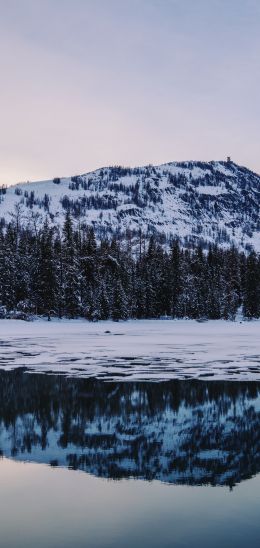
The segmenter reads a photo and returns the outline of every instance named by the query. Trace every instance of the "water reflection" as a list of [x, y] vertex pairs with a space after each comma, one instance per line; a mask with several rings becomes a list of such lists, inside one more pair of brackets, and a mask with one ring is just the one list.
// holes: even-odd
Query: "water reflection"
[[64, 466], [86, 471], [97, 476], [116, 479], [133, 477], [178, 484], [199, 485], [206, 484], [231, 486], [260, 472], [260, 385], [255, 383], [182, 381], [173, 381], [165, 383], [106, 383], [92, 379], [67, 379], [61, 376], [52, 376], [29, 374], [21, 370], [9, 372], [0, 371], [0, 448], [2, 455], [11, 456], [19, 460], [28, 460], [47, 463], [53, 466]]

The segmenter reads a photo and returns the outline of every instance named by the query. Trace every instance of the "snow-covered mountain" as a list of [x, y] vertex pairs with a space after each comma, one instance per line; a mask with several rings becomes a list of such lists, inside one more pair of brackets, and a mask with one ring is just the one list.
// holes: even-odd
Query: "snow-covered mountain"
[[228, 160], [227, 162], [185, 162], [133, 168], [126, 168], [117, 166], [100, 169], [83, 175], [32, 183], [24, 183], [1, 189], [0, 194], [0, 217], [2, 224], [9, 221], [13, 213], [16, 217], [18, 205], [20, 219], [41, 223], [47, 216], [52, 224], [59, 226], [63, 224], [65, 213], [69, 210], [76, 221], [93, 226], [98, 238], [115, 234], [134, 239], [141, 231], [144, 236], [155, 233], [161, 235], [162, 243], [167, 242], [173, 237], [179, 237], [182, 244], [215, 242], [224, 246], [235, 244], [242, 248], [253, 247], [260, 251], [260, 223], [259, 216], [260, 194], [260, 176]]

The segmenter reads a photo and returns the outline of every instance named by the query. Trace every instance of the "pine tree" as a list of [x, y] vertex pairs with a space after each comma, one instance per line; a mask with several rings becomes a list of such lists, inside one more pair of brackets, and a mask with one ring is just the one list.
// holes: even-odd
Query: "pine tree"
[[69, 213], [67, 213], [63, 231], [63, 243], [62, 247], [63, 251], [63, 260], [64, 282], [64, 305], [66, 313], [70, 318], [76, 317], [80, 311], [80, 302], [79, 279], [79, 273], [77, 251], [75, 244], [75, 239], [73, 229], [72, 221]]
[[57, 273], [54, 255], [53, 236], [53, 230], [49, 228], [47, 219], [46, 220], [40, 237], [39, 248], [39, 285], [38, 289], [39, 305], [39, 312], [49, 314], [52, 310], [57, 311]]
[[169, 266], [168, 281], [170, 288], [170, 293], [169, 297], [170, 301], [170, 314], [174, 317], [180, 317], [181, 314], [180, 297], [182, 289], [182, 274], [181, 253], [179, 244], [177, 240], [174, 240], [171, 245], [169, 260]]
[[260, 270], [259, 259], [254, 251], [250, 253], [247, 259], [246, 268], [245, 284], [244, 309], [244, 313], [246, 317], [251, 318], [258, 318], [260, 315]]
[[113, 321], [117, 321], [121, 319], [127, 319], [128, 315], [127, 306], [127, 301], [125, 293], [120, 280], [117, 280], [114, 287], [113, 292], [112, 316]]
[[5, 236], [4, 241], [2, 238], [1, 244], [2, 248], [1, 267], [1, 300], [3, 305], [7, 307], [8, 310], [13, 310], [17, 304], [16, 297], [16, 264], [15, 260], [16, 250], [16, 234], [14, 229], [12, 225], [9, 225]]

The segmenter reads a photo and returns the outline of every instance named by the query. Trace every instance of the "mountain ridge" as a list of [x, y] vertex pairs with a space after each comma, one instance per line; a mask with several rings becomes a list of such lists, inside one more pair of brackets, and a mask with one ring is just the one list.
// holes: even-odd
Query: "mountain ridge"
[[224, 247], [236, 246], [242, 249], [260, 251], [260, 223], [259, 216], [260, 194], [260, 176], [247, 168], [238, 165], [229, 160], [205, 162], [196, 161], [172, 162], [154, 166], [133, 167], [113, 166], [100, 168], [88, 173], [43, 181], [19, 183], [0, 190], [0, 218], [2, 227], [9, 222], [19, 213], [22, 223], [31, 222], [43, 223], [47, 217], [50, 223], [59, 228], [63, 225], [66, 213], [69, 211], [74, 221], [93, 226], [98, 239], [116, 237], [123, 240], [130, 237], [134, 241], [141, 232], [144, 237], [155, 234], [163, 244], [168, 244], [175, 237], [186, 247], [199, 244], [207, 248], [212, 242]]

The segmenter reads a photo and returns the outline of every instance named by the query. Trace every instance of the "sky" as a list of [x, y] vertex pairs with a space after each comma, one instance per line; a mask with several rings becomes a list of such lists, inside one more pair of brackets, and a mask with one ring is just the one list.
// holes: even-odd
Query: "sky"
[[260, 0], [0, 0], [0, 185], [84, 173], [102, 166], [120, 164], [133, 166], [185, 160], [224, 160], [229, 154], [234, 161], [260, 173], [260, 103], [259, 99], [260, 77]]

